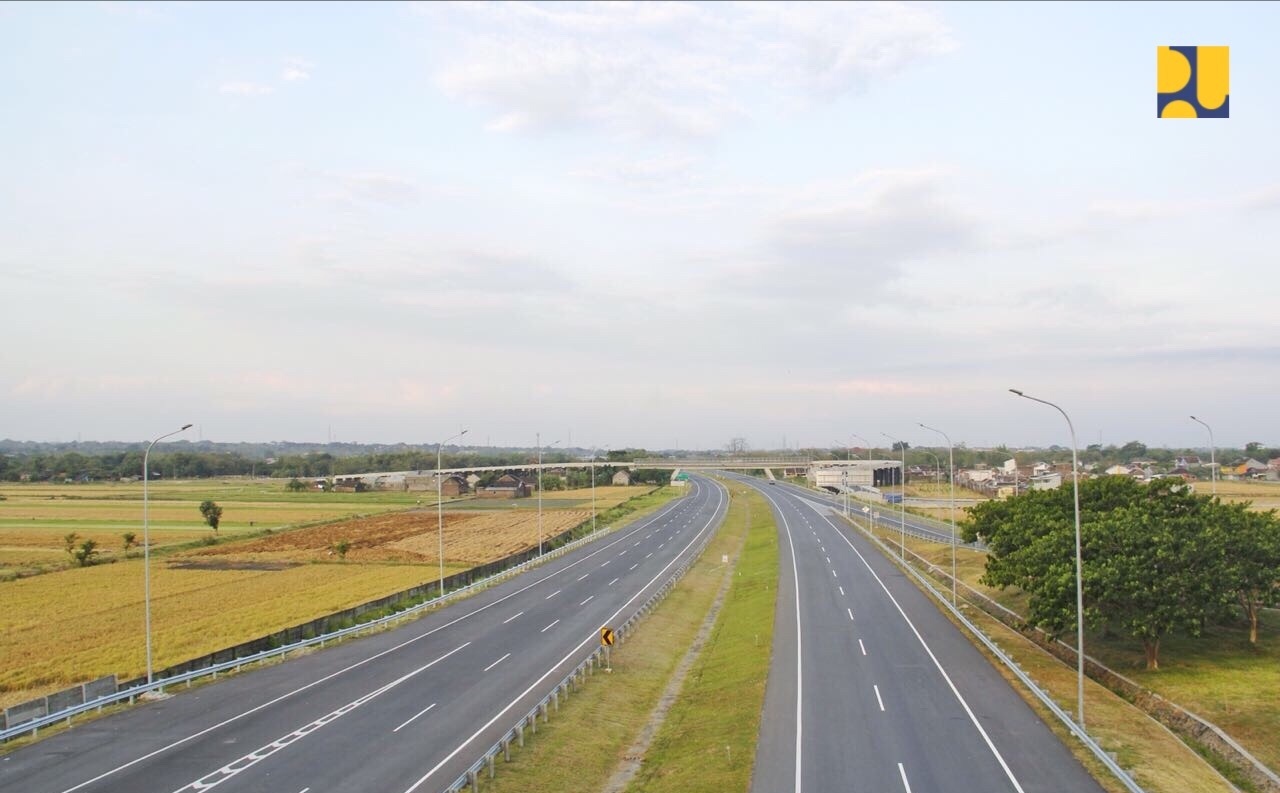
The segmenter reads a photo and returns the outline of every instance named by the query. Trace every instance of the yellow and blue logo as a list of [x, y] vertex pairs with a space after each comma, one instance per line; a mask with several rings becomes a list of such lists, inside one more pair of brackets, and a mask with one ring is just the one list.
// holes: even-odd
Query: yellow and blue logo
[[1161, 118], [1229, 118], [1229, 46], [1158, 46], [1157, 51], [1157, 116]]

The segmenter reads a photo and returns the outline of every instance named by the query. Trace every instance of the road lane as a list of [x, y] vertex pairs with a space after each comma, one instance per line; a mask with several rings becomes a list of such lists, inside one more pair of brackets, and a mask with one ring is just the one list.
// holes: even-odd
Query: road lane
[[[795, 544], [793, 560], [782, 559], [774, 648], [752, 790], [761, 793], [842, 790], [944, 790], [958, 793], [1096, 791], [1102, 790], [1042, 721], [937, 607], [862, 537], [829, 517], [832, 510], [785, 488], [742, 477], [771, 501], [780, 526], [813, 540]], [[794, 566], [798, 590], [798, 621], [790, 597], [789, 564]], [[797, 750], [785, 729], [790, 721], [805, 738]], [[792, 782], [784, 785], [780, 767], [792, 772]], [[800, 647], [798, 666], [790, 655]], [[792, 682], [802, 676], [803, 687]]]
[[[649, 516], [542, 566], [401, 627], [230, 678], [113, 716], [89, 722], [0, 758], [0, 791], [176, 791], [197, 786], [221, 791], [337, 790], [404, 791], [434, 765], [436, 775], [419, 789], [446, 784], [591, 650], [600, 624], [624, 621], [722, 519], [728, 501], [721, 486], [696, 476], [688, 494]], [[601, 568], [624, 547], [652, 553], [606, 584], [604, 576], [582, 575]], [[459, 737], [475, 734], [473, 742], [459, 748]]]

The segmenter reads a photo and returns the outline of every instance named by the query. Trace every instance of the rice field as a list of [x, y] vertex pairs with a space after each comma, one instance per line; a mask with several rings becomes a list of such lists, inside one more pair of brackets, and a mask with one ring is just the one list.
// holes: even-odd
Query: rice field
[[[72, 532], [78, 535], [77, 542], [95, 540], [102, 560], [124, 558], [123, 536], [127, 531], [136, 534], [135, 555], [141, 553], [143, 526], [141, 483], [39, 484], [0, 484], [0, 580], [60, 569], [71, 565], [64, 538]], [[153, 551], [200, 541], [214, 534], [198, 512], [201, 500], [212, 499], [225, 509], [217, 536], [229, 539], [267, 529], [278, 530], [293, 526], [403, 508], [416, 503], [417, 494], [393, 493], [348, 494], [315, 492], [287, 493], [282, 480], [245, 480], [153, 483], [150, 487], [148, 533]]]
[[[0, 708], [112, 672], [124, 680], [145, 673], [142, 562], [136, 560], [125, 563], [95, 566], [0, 583], [0, 595], [5, 607], [0, 610]], [[155, 668], [160, 668], [435, 579], [438, 571], [415, 565], [347, 564], [303, 564], [276, 570], [190, 569], [152, 561], [152, 613]]]
[[[191, 493], [192, 483], [171, 483], [168, 500], [152, 497], [152, 598], [154, 665], [158, 669], [427, 582], [439, 576], [439, 535], [436, 509], [417, 509], [417, 493], [328, 494], [317, 491], [285, 495], [278, 486], [261, 500], [234, 501], [225, 489], [209, 495], [226, 508], [219, 544], [173, 547], [211, 534], [200, 522], [198, 493]], [[95, 537], [89, 523], [107, 521], [141, 508], [127, 499], [140, 495], [140, 487], [105, 490], [110, 497], [69, 486], [7, 486], [0, 489], [0, 560], [47, 558], [62, 568], [0, 583], [0, 708], [110, 673], [124, 680], [145, 673], [143, 566], [137, 549], [125, 560], [115, 531], [141, 529], [126, 522], [100, 531], [109, 552], [101, 564], [69, 568], [61, 537], [69, 530]], [[445, 572], [447, 576], [537, 545], [540, 530], [533, 498], [517, 504], [498, 501], [488, 511], [470, 509], [476, 502], [457, 502], [455, 511], [444, 513]], [[542, 536], [551, 537], [591, 519], [589, 488], [586, 509], [555, 509], [544, 499]], [[597, 504], [602, 510], [653, 488], [597, 488]], [[679, 494], [670, 488], [627, 506], [649, 511]], [[225, 522], [238, 509], [257, 516], [255, 527], [234, 528]], [[580, 494], [570, 490], [564, 503], [578, 504]], [[339, 541], [348, 544], [345, 559], [336, 554]], [[354, 511], [382, 513], [342, 519]], [[68, 490], [82, 498], [64, 498]]]

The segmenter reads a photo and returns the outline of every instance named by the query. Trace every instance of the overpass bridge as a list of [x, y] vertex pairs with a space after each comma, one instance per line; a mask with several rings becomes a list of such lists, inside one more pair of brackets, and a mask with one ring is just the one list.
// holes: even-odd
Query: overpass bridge
[[645, 458], [634, 460], [628, 466], [634, 468], [691, 469], [695, 470], [718, 469], [727, 470], [731, 469], [746, 470], [777, 468], [808, 468], [813, 462], [811, 458], [799, 457], [779, 457], [689, 458]]

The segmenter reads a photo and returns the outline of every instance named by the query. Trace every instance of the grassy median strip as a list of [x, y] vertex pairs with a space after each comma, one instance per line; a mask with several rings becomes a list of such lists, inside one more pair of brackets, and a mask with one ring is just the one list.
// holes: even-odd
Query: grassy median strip
[[[776, 538], [768, 506], [757, 494], [740, 495], [741, 486], [731, 488], [731, 499], [726, 521], [700, 558], [657, 609], [641, 623], [625, 644], [612, 649], [613, 674], [596, 673], [579, 692], [569, 697], [547, 724], [540, 723], [535, 737], [526, 732], [526, 748], [513, 750], [511, 763], [498, 762], [496, 778], [480, 780], [482, 790], [530, 793], [561, 793], [567, 790], [599, 791], [606, 785], [647, 723], [668, 682], [700, 628], [727, 573], [735, 577], [712, 636], [686, 682], [685, 688], [645, 760], [641, 778], [651, 777], [659, 764], [690, 775], [703, 760], [673, 756], [663, 748], [672, 723], [697, 724], [686, 700], [691, 691], [702, 701], [698, 711], [738, 708], [753, 700], [741, 718], [750, 726], [744, 739], [730, 745], [735, 764], [744, 766], [735, 789], [747, 790], [768, 666], [777, 571]], [[759, 645], [747, 678], [756, 681], [749, 697], [740, 682], [718, 684], [733, 689], [731, 705], [697, 692], [708, 678], [708, 658], [738, 653], [737, 646], [723, 647], [725, 624], [742, 625], [751, 627], [744, 640], [755, 649], [754, 633], [759, 631]], [[733, 616], [744, 604], [763, 597], [768, 601], [765, 618]], [[716, 746], [719, 758], [724, 758], [727, 739], [708, 733], [705, 743]], [[721, 782], [709, 782], [705, 787], [681, 788], [691, 790], [731, 790]], [[764, 572], [747, 573], [764, 565]], [[729, 635], [742, 634], [737, 627]]]
[[[1147, 793], [1230, 793], [1235, 789], [1199, 755], [1140, 709], [1096, 682], [1086, 679], [1087, 724], [1089, 733], [1128, 770]], [[1073, 713], [1076, 706], [1076, 671], [1020, 634], [977, 608], [961, 603], [964, 613], [1062, 707]], [[1012, 672], [974, 639], [974, 643], [1109, 792], [1122, 793], [1125, 789], [1107, 769], [1019, 682]], [[915, 554], [950, 574], [950, 547], [906, 537], [909, 560]], [[982, 554], [961, 548], [957, 560], [960, 580], [975, 586], [983, 564]], [[893, 549], [892, 558], [898, 560], [899, 533], [879, 527], [875, 532]], [[941, 590], [950, 585], [937, 583]]]

